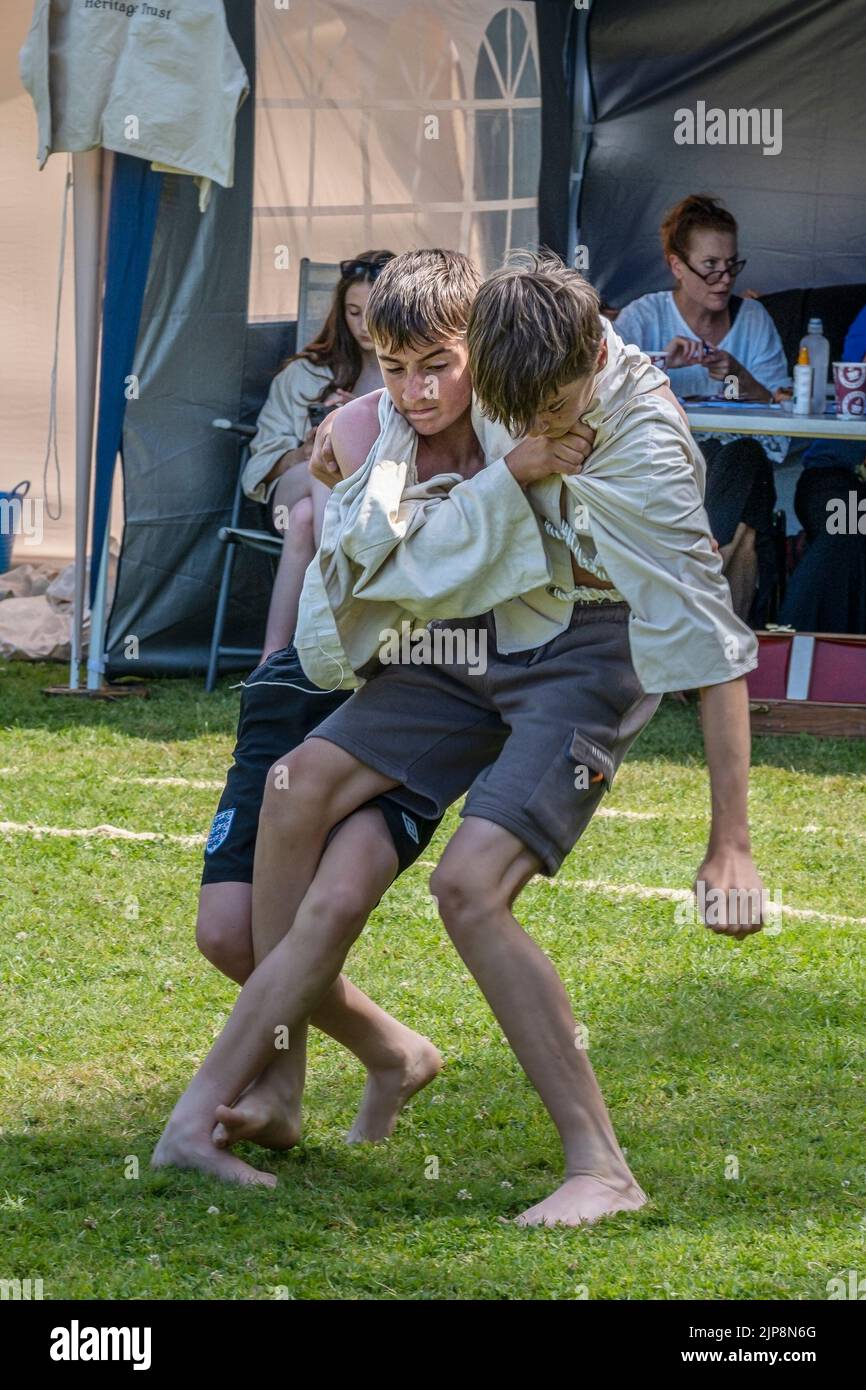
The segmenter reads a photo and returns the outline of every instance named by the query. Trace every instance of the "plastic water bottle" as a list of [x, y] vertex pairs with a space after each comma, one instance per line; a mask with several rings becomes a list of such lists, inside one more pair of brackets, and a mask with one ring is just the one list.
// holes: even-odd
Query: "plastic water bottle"
[[821, 318], [809, 318], [807, 334], [801, 340], [801, 348], [805, 346], [808, 351], [808, 357], [813, 373], [812, 380], [810, 414], [823, 414], [825, 408], [829, 366], [829, 342], [823, 334], [823, 326]]

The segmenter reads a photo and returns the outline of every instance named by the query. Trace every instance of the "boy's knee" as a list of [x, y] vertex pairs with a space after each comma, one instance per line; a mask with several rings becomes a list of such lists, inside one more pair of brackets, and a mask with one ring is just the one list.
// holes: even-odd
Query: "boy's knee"
[[226, 976], [239, 981], [245, 979], [253, 968], [252, 945], [248, 929], [245, 937], [237, 921], [216, 915], [211, 911], [200, 911], [196, 923], [196, 945], [203, 956]]
[[437, 904], [437, 909], [449, 933], [456, 931], [461, 932], [484, 921], [502, 906], [502, 891], [479, 872], [477, 863], [473, 866], [456, 857], [450, 864], [444, 862], [438, 866], [431, 876], [429, 883], [430, 892]]
[[311, 750], [307, 744], [303, 743], [273, 763], [267, 773], [260, 816], [269, 822], [279, 824], [290, 820], [295, 821], [301, 814], [306, 819], [314, 814], [315, 803], [321, 801], [323, 788], [321, 774], [317, 769], [317, 760], [315, 750]]
[[756, 534], [755, 529], [741, 521], [737, 526], [731, 541], [720, 547], [719, 552], [723, 562], [723, 568], [733, 561], [738, 561], [756, 550]]
[[308, 496], [300, 499], [290, 510], [288, 520], [288, 531], [292, 540], [303, 539], [313, 539], [314, 513], [312, 498]]

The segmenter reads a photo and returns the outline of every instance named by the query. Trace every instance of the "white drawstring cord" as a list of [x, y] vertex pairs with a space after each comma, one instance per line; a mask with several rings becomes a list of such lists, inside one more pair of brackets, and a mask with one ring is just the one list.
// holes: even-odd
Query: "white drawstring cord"
[[244, 680], [228, 688], [232, 690], [241, 688], [246, 689], [262, 685], [286, 687], [295, 689], [309, 695], [322, 696], [327, 696], [341, 689], [345, 671], [339, 659], [332, 657], [319, 645], [318, 649], [325, 658], [334, 662], [339, 668], [340, 673], [337, 685], [328, 689], [311, 689], [301, 686], [294, 682], [288, 681], [278, 681], [258, 680], [249, 682]]

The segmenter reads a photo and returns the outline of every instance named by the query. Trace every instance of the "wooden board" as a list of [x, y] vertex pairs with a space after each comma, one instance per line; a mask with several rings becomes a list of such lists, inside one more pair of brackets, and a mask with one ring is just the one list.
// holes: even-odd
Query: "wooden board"
[[866, 737], [866, 705], [765, 699], [751, 700], [749, 704], [752, 734], [777, 735], [805, 733], [826, 737]]

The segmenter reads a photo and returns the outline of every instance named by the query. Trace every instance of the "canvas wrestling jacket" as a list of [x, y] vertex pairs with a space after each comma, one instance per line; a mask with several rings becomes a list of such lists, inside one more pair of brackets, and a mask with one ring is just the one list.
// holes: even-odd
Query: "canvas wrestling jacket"
[[[571, 558], [613, 584], [630, 607], [629, 638], [635, 671], [648, 694], [728, 682], [754, 668], [758, 659], [755, 635], [734, 614], [703, 504], [705, 464], [677, 407], [652, 392], [667, 380], [636, 347], [625, 345], [603, 319], [609, 354], [584, 422], [597, 431], [593, 451], [578, 476], [553, 475], [522, 490], [503, 458], [517, 443], [501, 428], [484, 419], [473, 404], [472, 422], [487, 461], [484, 470], [468, 481], [449, 473], [418, 484], [415, 466], [417, 435], [383, 392], [379, 404], [381, 432], [362, 468], [335, 486], [325, 511], [321, 546], [305, 577], [295, 644], [307, 676], [321, 688], [353, 688], [372, 669], [386, 629], [399, 629], [402, 621], [473, 617], [493, 609], [498, 647], [504, 654], [541, 646], [566, 629], [580, 591], [573, 588]], [[564, 486], [567, 526], [559, 513]]]

